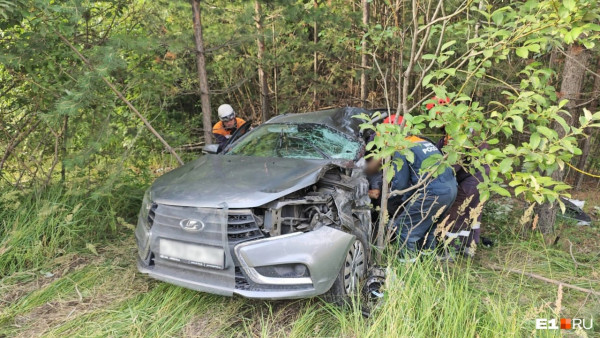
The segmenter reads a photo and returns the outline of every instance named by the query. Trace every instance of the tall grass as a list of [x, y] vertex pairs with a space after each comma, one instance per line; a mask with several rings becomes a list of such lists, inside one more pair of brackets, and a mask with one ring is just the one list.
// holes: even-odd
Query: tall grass
[[136, 180], [124, 180], [108, 189], [102, 189], [94, 192], [81, 186], [70, 186], [56, 185], [41, 189], [23, 192], [15, 191], [9, 188], [0, 189], [0, 277], [22, 270], [38, 267], [46, 261], [74, 250], [94, 249], [94, 243], [109, 239], [116, 235], [119, 222], [133, 221], [139, 209], [143, 192], [143, 183]]
[[[494, 287], [485, 291], [470, 278], [472, 269], [468, 263], [464, 266], [450, 266], [430, 260], [413, 263], [405, 263], [391, 262], [387, 278], [385, 296], [370, 318], [361, 317], [359, 306], [355, 306], [348, 310], [329, 305], [324, 307], [337, 325], [318, 332], [317, 335], [326, 335], [364, 337], [476, 337], [519, 336], [530, 334], [535, 329], [534, 315], [541, 316], [548, 314], [549, 308], [538, 311], [534, 308], [535, 301], [527, 306], [520, 303], [522, 286], [516, 285], [510, 288], [511, 292], [495, 292]], [[322, 320], [321, 316], [305, 316], [309, 320], [301, 327], [294, 327], [294, 335], [303, 336], [314, 334], [313, 329]], [[302, 316], [297, 322], [303, 322]]]
[[[110, 189], [81, 193], [81, 187], [56, 186], [23, 194], [0, 190], [0, 207], [0, 336], [182, 336], [303, 337], [311, 336], [380, 337], [480, 337], [546, 335], [558, 335], [559, 331], [535, 331], [535, 318], [556, 318], [560, 315], [588, 317], [600, 312], [599, 298], [565, 290], [561, 300], [565, 309], [556, 309], [557, 291], [555, 286], [517, 275], [486, 269], [485, 262], [521, 268], [585, 287], [600, 288], [597, 274], [598, 252], [573, 252], [580, 265], [575, 266], [568, 250], [555, 246], [547, 246], [539, 236], [524, 238], [510, 228], [513, 218], [508, 217], [490, 227], [503, 241], [496, 250], [488, 250], [474, 261], [442, 263], [429, 258], [412, 264], [398, 262], [394, 256], [389, 256], [385, 296], [369, 318], [362, 316], [363, 303], [341, 308], [317, 299], [273, 302], [221, 297], [192, 291], [152, 280], [138, 273], [135, 266], [135, 241], [127, 223], [134, 223], [145, 185], [144, 179], [117, 180]], [[590, 237], [598, 235], [598, 228], [588, 228], [580, 239], [571, 238], [572, 242], [582, 247]]]

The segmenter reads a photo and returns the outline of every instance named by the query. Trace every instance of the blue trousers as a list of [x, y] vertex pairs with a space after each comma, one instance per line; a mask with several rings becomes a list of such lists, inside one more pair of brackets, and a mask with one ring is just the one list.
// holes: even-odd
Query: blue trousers
[[418, 192], [405, 204], [403, 209], [393, 222], [395, 227], [401, 255], [410, 255], [418, 253], [419, 250], [429, 250], [434, 248], [436, 244], [436, 239], [434, 234], [435, 228], [434, 226], [437, 219], [434, 218], [440, 209], [444, 207], [444, 212], [439, 216], [439, 220], [443, 218], [456, 198], [457, 190], [456, 186], [449, 186], [447, 189], [432, 191], [427, 190]]

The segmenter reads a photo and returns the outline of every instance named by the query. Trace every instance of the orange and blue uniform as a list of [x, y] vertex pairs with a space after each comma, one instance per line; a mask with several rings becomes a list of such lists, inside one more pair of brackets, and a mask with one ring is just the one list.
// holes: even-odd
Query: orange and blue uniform
[[236, 124], [234, 128], [230, 129], [226, 129], [224, 123], [221, 121], [218, 122], [213, 126], [212, 133], [220, 147], [219, 146], [220, 150], [225, 144], [234, 132], [240, 127], [246, 123], [246, 121], [240, 118], [235, 118]]
[[[457, 190], [457, 183], [452, 169], [448, 168], [435, 178], [429, 178], [425, 184], [400, 196], [400, 203], [405, 203], [403, 208], [393, 221], [402, 253], [411, 255], [422, 249], [433, 249], [435, 245], [434, 224], [434, 218], [440, 209], [444, 208], [445, 214], [456, 198]], [[417, 144], [409, 149], [414, 155], [413, 163], [408, 162], [405, 156], [398, 153], [394, 154], [394, 159], [401, 159], [403, 163], [402, 167], [396, 173], [391, 182], [392, 190], [404, 190], [421, 182], [428, 173], [421, 171], [429, 168], [422, 168], [423, 162], [432, 155], [441, 154], [437, 147], [430, 141], [414, 136], [410, 136], [406, 139]]]

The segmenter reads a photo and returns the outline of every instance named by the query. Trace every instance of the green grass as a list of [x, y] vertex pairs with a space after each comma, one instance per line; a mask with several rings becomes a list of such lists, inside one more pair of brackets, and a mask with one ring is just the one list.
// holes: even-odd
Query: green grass
[[[100, 193], [79, 194], [76, 187], [53, 187], [24, 194], [4, 193], [0, 210], [0, 336], [164, 336], [270, 336], [434, 337], [559, 336], [559, 331], [535, 331], [535, 318], [584, 317], [599, 321], [600, 301], [598, 297], [565, 288], [560, 296], [557, 286], [509, 272], [492, 270], [490, 266], [517, 268], [583, 287], [600, 290], [600, 263], [597, 250], [600, 240], [598, 227], [560, 227], [557, 245], [547, 245], [541, 236], [522, 233], [515, 224], [521, 211], [518, 206], [509, 211], [497, 212], [505, 203], [491, 203], [486, 210], [484, 221], [485, 231], [498, 239], [499, 245], [491, 249], [480, 249], [474, 259], [449, 264], [426, 260], [415, 264], [402, 264], [390, 257], [385, 298], [370, 318], [362, 317], [360, 303], [343, 309], [317, 299], [286, 301], [262, 301], [223, 297], [196, 292], [150, 279], [136, 272], [133, 233], [128, 224], [134, 222], [145, 185], [135, 180], [128, 180]], [[600, 335], [600, 325], [596, 324], [594, 331], [586, 332], [588, 336]]]

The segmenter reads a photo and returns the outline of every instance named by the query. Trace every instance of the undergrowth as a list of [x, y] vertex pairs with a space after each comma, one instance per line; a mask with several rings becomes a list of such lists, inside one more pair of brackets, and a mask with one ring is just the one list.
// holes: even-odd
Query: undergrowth
[[[288, 301], [262, 301], [222, 297], [193, 291], [152, 280], [138, 273], [135, 266], [136, 249], [132, 228], [147, 182], [130, 178], [117, 181], [110, 188], [85, 193], [81, 186], [54, 186], [44, 189], [18, 193], [2, 190], [0, 210], [0, 336], [244, 336], [341, 336], [448, 337], [545, 336], [560, 335], [561, 331], [535, 331], [535, 318], [590, 317], [600, 313], [599, 297], [564, 288], [510, 272], [506, 268], [524, 270], [585, 288], [600, 289], [600, 259], [596, 248], [600, 242], [598, 226], [582, 228], [559, 227], [557, 244], [548, 245], [538, 234], [523, 234], [515, 225], [522, 210], [517, 202], [507, 209], [508, 201], [491, 202], [484, 212], [484, 231], [499, 242], [493, 249], [479, 249], [474, 259], [447, 263], [425, 260], [412, 264], [401, 263], [389, 256], [385, 296], [368, 319], [362, 315], [363, 304], [340, 308], [316, 299]], [[596, 324], [594, 330], [582, 333], [590, 336], [598, 335], [600, 325]]]
[[118, 227], [134, 219], [139, 209], [145, 183], [138, 180], [123, 179], [108, 188], [104, 187], [91, 192], [85, 185], [85, 181], [72, 185], [55, 185], [42, 189], [33, 189], [25, 191], [19, 191], [8, 188], [0, 189], [0, 276], [5, 276], [15, 272], [37, 267], [49, 260], [72, 251], [86, 249], [94, 251], [94, 244], [112, 239], [116, 236]]

